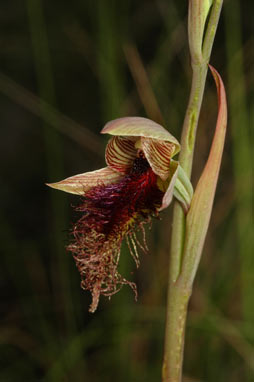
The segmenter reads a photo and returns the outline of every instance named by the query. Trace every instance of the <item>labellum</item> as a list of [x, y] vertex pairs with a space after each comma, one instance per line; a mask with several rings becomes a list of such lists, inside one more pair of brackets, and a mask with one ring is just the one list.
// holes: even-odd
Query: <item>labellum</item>
[[[149, 251], [146, 244], [144, 225], [151, 222], [151, 217], [157, 217], [160, 211], [168, 206], [172, 199], [178, 172], [178, 163], [171, 159], [180, 149], [178, 141], [161, 126], [148, 119], [136, 117], [126, 117], [109, 122], [101, 132], [113, 135], [106, 148], [105, 158], [108, 166], [102, 169], [74, 176], [53, 184], [47, 184], [51, 187], [81, 196], [81, 202], [77, 210], [81, 213], [81, 217], [73, 227], [72, 234], [72, 243], [66, 248], [72, 253], [81, 276], [81, 286], [92, 293], [92, 303], [89, 310], [94, 313], [98, 305], [100, 295], [111, 296], [119, 290], [124, 284], [128, 284], [134, 291], [136, 296], [136, 285], [120, 275], [117, 269], [122, 241], [126, 239], [130, 251], [138, 267], [138, 248], [145, 252]], [[143, 240], [138, 239], [136, 234], [140, 230]]]

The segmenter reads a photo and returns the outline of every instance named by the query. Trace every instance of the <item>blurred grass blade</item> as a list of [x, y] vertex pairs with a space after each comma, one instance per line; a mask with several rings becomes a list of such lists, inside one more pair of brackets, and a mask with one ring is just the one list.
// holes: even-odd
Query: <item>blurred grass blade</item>
[[127, 0], [123, 6], [121, 16], [117, 13], [118, 3], [116, 0], [110, 2], [103, 0], [98, 2], [96, 6], [97, 10], [97, 28], [98, 50], [98, 56], [97, 60], [101, 91], [101, 97], [103, 112], [103, 117], [105, 121], [121, 116], [121, 109], [124, 98], [124, 79], [123, 68], [120, 57], [121, 57], [121, 50], [120, 52], [122, 34], [128, 12], [128, 2]]
[[97, 156], [104, 157], [104, 148], [98, 137], [91, 131], [82, 125], [79, 124], [59, 111], [47, 101], [37, 96], [1, 72], [0, 73], [0, 92], [2, 93], [12, 100], [43, 120], [47, 124], [51, 126], [60, 133], [69, 138], [85, 149]]
[[[236, 205], [237, 245], [238, 259], [241, 269], [242, 299], [243, 318], [253, 324], [254, 320], [253, 300], [254, 292], [254, 218], [253, 206], [254, 204], [253, 197], [253, 148], [251, 140], [251, 128], [252, 128], [248, 114], [248, 102], [251, 98], [247, 99], [246, 85], [251, 84], [247, 74], [244, 74], [243, 51], [241, 29], [241, 15], [240, 0], [235, 0], [233, 7], [230, 2], [225, 5], [225, 21], [227, 62], [228, 70], [229, 104], [231, 118], [230, 123], [232, 131], [233, 145], [232, 144], [233, 156], [234, 185]], [[250, 51], [246, 52], [246, 57], [253, 55], [253, 40]], [[253, 62], [250, 66], [250, 76], [253, 71]], [[249, 39], [254, 38], [249, 34]]]
[[[56, 309], [56, 314], [63, 324], [64, 330], [71, 332], [75, 326], [75, 320], [69, 309], [72, 304], [69, 284], [70, 280], [68, 267], [69, 259], [65, 253], [62, 236], [62, 230], [67, 228], [67, 210], [66, 199], [62, 198], [52, 192], [50, 193], [51, 201], [51, 209], [52, 213], [50, 221], [52, 235], [50, 243], [52, 253], [54, 253], [54, 257], [57, 261], [53, 260], [50, 265], [52, 274], [53, 289], [56, 307], [59, 302], [63, 309], [60, 314]], [[34, 58], [34, 61], [39, 93], [41, 98], [46, 100], [49, 104], [55, 104], [56, 100], [49, 47], [43, 9], [43, 5], [41, 0], [26, 0]], [[43, 126], [46, 164], [48, 175], [48, 179], [55, 179], [64, 177], [62, 142], [58, 132], [46, 123]], [[47, 115], [47, 109], [44, 109], [44, 104], [40, 105], [42, 114]]]
[[162, 115], [157, 101], [149, 79], [149, 78], [142, 61], [136, 46], [129, 43], [124, 46], [124, 51], [127, 63], [134, 79], [139, 96], [148, 117], [153, 120], [160, 124], [165, 125], [164, 119]]
[[[129, 12], [129, 1], [127, 0], [120, 5], [117, 0], [110, 1], [102, 0], [94, 3], [96, 11], [96, 17], [97, 59], [97, 64], [99, 76], [100, 99], [103, 121], [109, 121], [118, 117], [122, 117], [125, 113], [123, 107], [126, 96], [124, 71], [122, 59], [122, 43], [128, 19]], [[114, 303], [118, 305], [116, 314], [109, 314], [109, 322], [118, 322], [112, 334], [115, 340], [120, 338], [123, 339], [119, 344], [118, 351], [115, 355], [118, 366], [118, 379], [122, 380], [129, 379], [130, 370], [126, 363], [129, 354], [128, 345], [126, 347], [128, 327], [128, 320], [132, 313], [133, 306], [130, 310], [126, 306], [126, 301], [125, 296], [127, 296], [128, 291], [124, 288], [121, 295], [116, 296]], [[123, 253], [120, 262], [121, 271], [125, 274], [129, 273], [132, 266], [131, 258]]]

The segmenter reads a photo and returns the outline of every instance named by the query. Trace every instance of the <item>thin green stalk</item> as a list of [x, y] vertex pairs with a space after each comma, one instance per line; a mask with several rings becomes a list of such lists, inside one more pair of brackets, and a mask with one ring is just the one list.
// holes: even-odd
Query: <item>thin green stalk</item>
[[[192, 59], [192, 73], [193, 71], [191, 90], [188, 104], [183, 125], [181, 141], [181, 150], [179, 158], [179, 161], [187, 176], [191, 177], [193, 159], [195, 143], [196, 133], [200, 112], [204, 91], [209, 61], [212, 47], [223, 1], [224, 0], [217, 0], [213, 5], [203, 44], [203, 58], [199, 62]], [[181, 257], [183, 248], [185, 225], [185, 217], [181, 206], [175, 202], [173, 220], [173, 226], [171, 244], [171, 254], [170, 267], [171, 278], [174, 282], [179, 275], [181, 264]]]
[[[198, 65], [194, 63], [193, 68], [192, 86], [188, 105], [184, 121], [181, 142], [181, 150], [179, 158], [179, 162], [185, 171], [187, 176], [191, 175], [193, 155], [197, 126], [204, 90], [207, 72], [207, 64], [205, 62]], [[181, 257], [183, 248], [185, 228], [185, 216], [182, 208], [177, 202], [174, 207], [173, 224], [171, 244], [171, 252], [172, 254], [170, 258], [170, 279], [175, 283], [180, 273], [181, 261]]]
[[178, 281], [174, 282], [169, 279], [169, 284], [167, 310], [165, 340], [165, 346], [164, 359], [162, 371], [162, 382], [180, 382], [182, 379], [182, 369], [184, 345], [185, 332], [185, 328], [187, 313], [188, 302], [191, 294], [190, 290], [184, 290], [182, 286]]
[[191, 174], [196, 134], [196, 133], [199, 116], [203, 97], [208, 67], [205, 59], [203, 62], [197, 63], [192, 63], [192, 83], [190, 96], [188, 105], [184, 121], [181, 140], [181, 151], [179, 157], [179, 162], [186, 173], [190, 178]]
[[[180, 382], [182, 377], [182, 370], [185, 328], [187, 309], [192, 287], [183, 282], [178, 278], [181, 272], [182, 256], [185, 239], [185, 216], [183, 211], [179, 204], [175, 203], [174, 210], [170, 260], [169, 269], [168, 296], [167, 307], [165, 337], [165, 343], [162, 382]], [[202, 55], [198, 58], [192, 54], [192, 69], [193, 73], [191, 91], [184, 121], [181, 140], [182, 149], [180, 154], [179, 161], [187, 176], [191, 176], [197, 126], [202, 102], [209, 60], [214, 39], [220, 15], [223, 0], [217, 0], [213, 2], [208, 24], [205, 34], [204, 42], [202, 46]]]

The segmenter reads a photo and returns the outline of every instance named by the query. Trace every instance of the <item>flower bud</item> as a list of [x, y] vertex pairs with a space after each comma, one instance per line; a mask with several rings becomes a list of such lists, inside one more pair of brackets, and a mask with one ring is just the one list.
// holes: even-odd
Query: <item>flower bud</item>
[[208, 14], [211, 6], [214, 0], [189, 0], [188, 24], [188, 28], [189, 44], [191, 56], [194, 63], [202, 62], [203, 57], [202, 54], [202, 49], [204, 33], [205, 26]]

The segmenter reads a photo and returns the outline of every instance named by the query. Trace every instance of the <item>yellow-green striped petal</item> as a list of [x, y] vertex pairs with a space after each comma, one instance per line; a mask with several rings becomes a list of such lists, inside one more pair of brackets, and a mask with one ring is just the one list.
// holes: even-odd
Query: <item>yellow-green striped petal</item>
[[141, 147], [144, 153], [146, 158], [155, 174], [157, 174], [162, 180], [166, 180], [170, 173], [170, 161], [172, 156], [174, 152], [175, 146], [173, 143], [167, 141], [157, 140], [149, 138], [141, 137]]
[[164, 192], [164, 194], [161, 207], [160, 206], [159, 211], [161, 211], [168, 207], [171, 202], [174, 195], [174, 187], [177, 179], [179, 163], [176, 161], [172, 160], [170, 164], [170, 174], [169, 178], [165, 181], [163, 181], [158, 178], [158, 179], [157, 183], [159, 188]]
[[133, 166], [133, 162], [135, 158], [137, 153], [137, 149], [135, 147], [135, 143], [136, 139], [127, 138], [123, 137], [116, 136], [116, 137], [111, 138], [107, 145], [105, 154], [105, 158], [107, 165], [116, 171], [125, 174], [129, 172]]

